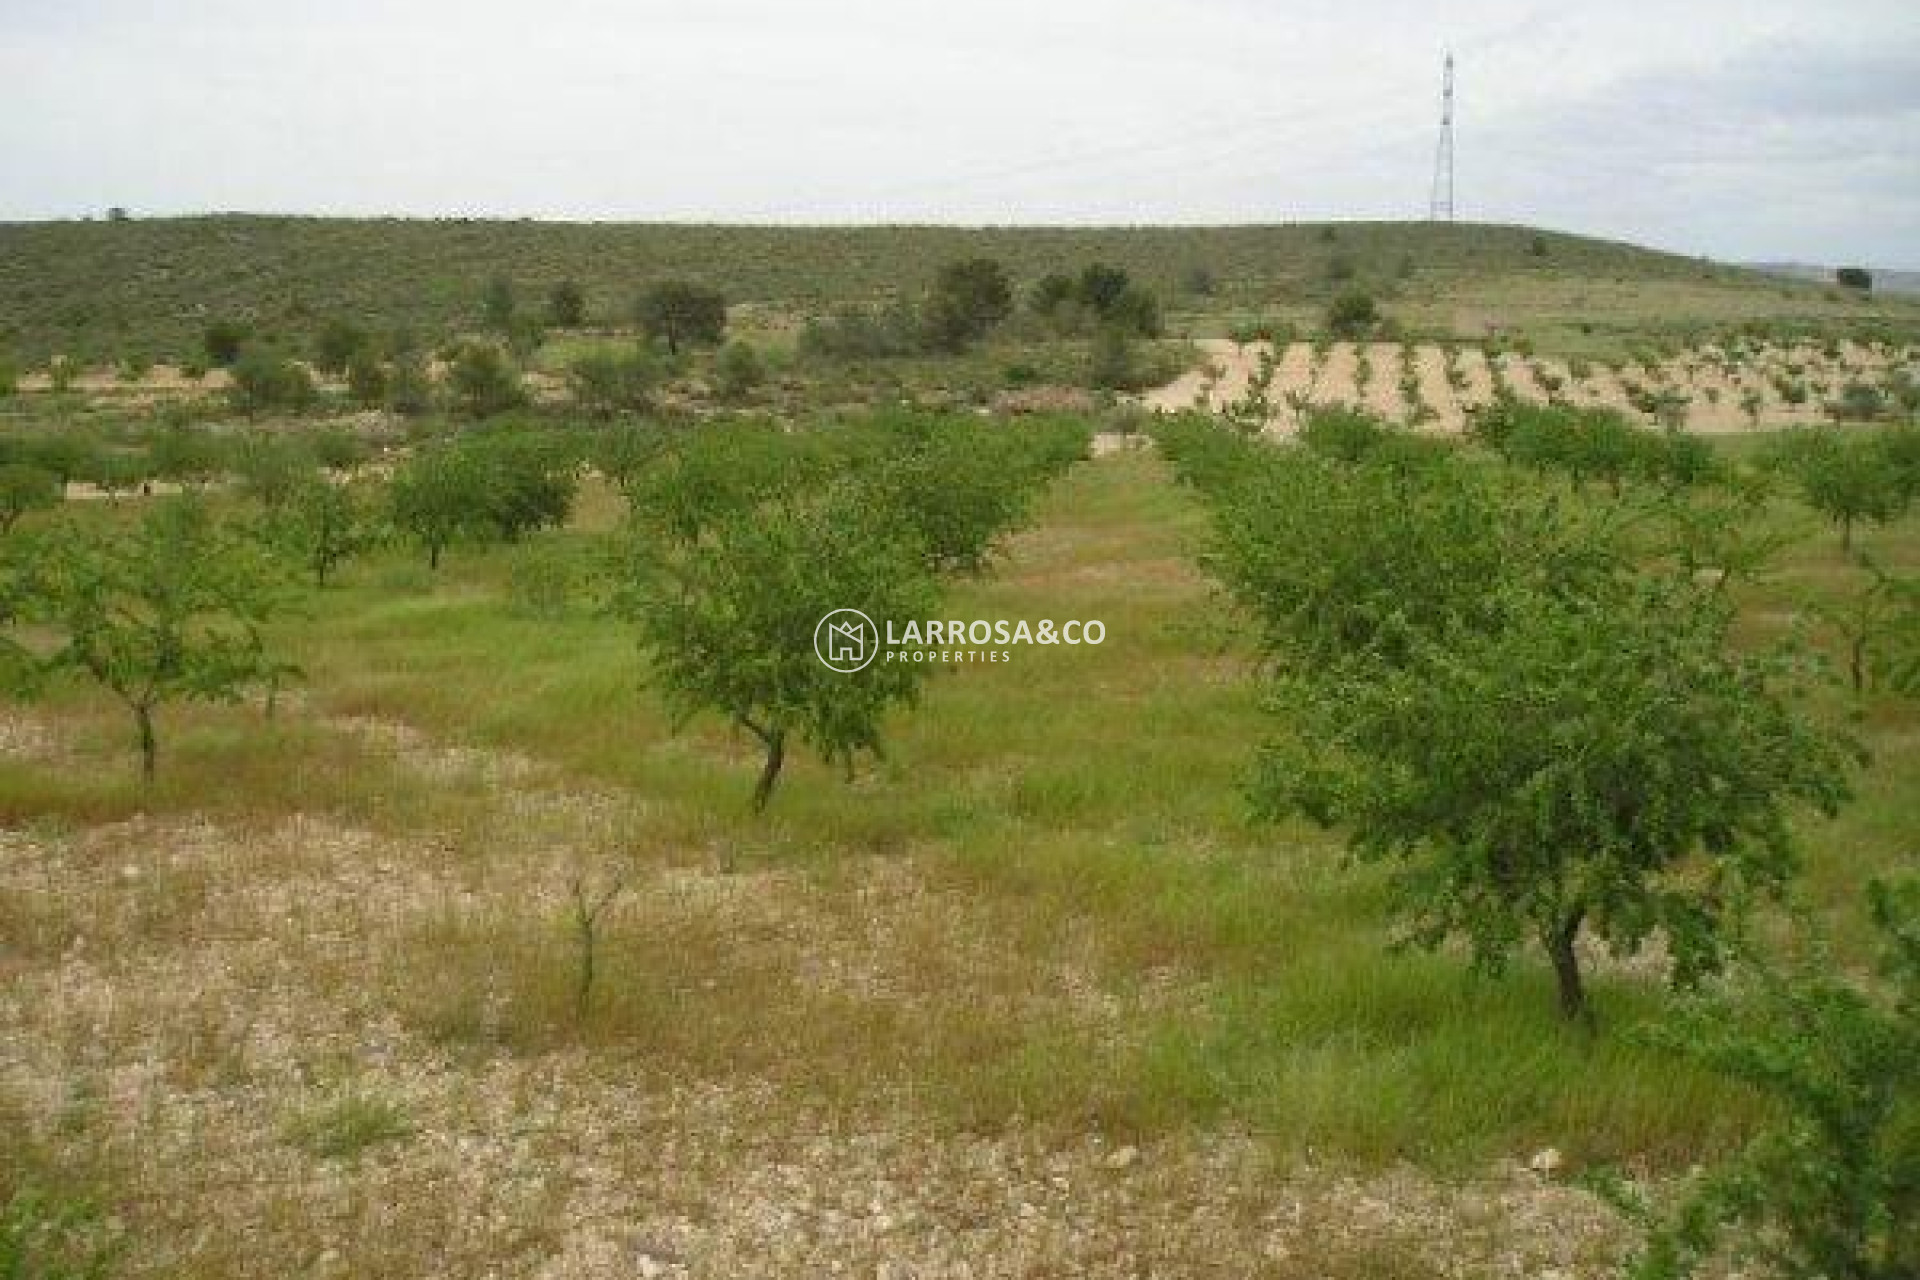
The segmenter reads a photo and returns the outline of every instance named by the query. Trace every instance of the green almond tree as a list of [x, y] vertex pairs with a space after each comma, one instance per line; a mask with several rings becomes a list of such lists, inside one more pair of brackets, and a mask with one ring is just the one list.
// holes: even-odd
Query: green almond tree
[[1563, 1015], [1589, 1018], [1579, 941], [1591, 936], [1619, 955], [1634, 953], [1658, 931], [1668, 944], [1676, 983], [1685, 985], [1720, 967], [1726, 941], [1755, 895], [1779, 893], [1798, 868], [1788, 817], [1799, 804], [1831, 813], [1843, 799], [1851, 748], [1801, 716], [1786, 697], [1791, 673], [1784, 659], [1744, 656], [1728, 647], [1731, 608], [1687, 584], [1632, 580], [1588, 595], [1561, 595], [1525, 584], [1504, 589], [1487, 625], [1414, 633], [1400, 663], [1349, 663], [1285, 671], [1273, 692], [1286, 729], [1264, 752], [1255, 794], [1267, 816], [1296, 814], [1344, 830], [1355, 857], [1392, 865], [1396, 904], [1413, 942], [1430, 947], [1457, 936], [1470, 945], [1477, 968], [1498, 971], [1521, 946], [1537, 945], [1552, 965]]
[[[134, 720], [143, 778], [151, 783], [158, 763], [156, 712], [172, 703], [195, 700], [235, 701], [248, 689], [277, 682], [291, 669], [269, 653], [262, 628], [284, 601], [282, 577], [270, 555], [255, 541], [213, 519], [199, 503], [185, 499], [161, 503], [130, 529], [65, 522], [16, 547], [12, 621], [32, 629], [26, 645], [39, 671], [77, 671], [111, 693]], [[27, 692], [31, 670], [10, 681], [17, 692]]]
[[759, 741], [766, 754], [751, 800], [755, 813], [765, 810], [781, 774], [789, 745], [797, 740], [850, 769], [857, 752], [879, 752], [881, 721], [889, 707], [913, 704], [928, 668], [924, 663], [890, 661], [883, 651], [858, 672], [844, 673], [826, 667], [815, 651], [816, 630], [827, 613], [857, 608], [882, 628], [888, 619], [932, 617], [938, 594], [917, 541], [871, 516], [856, 494], [845, 490], [823, 495], [797, 494], [725, 513], [699, 539], [676, 553], [643, 555], [628, 596], [657, 685], [683, 722], [704, 711], [718, 712]]

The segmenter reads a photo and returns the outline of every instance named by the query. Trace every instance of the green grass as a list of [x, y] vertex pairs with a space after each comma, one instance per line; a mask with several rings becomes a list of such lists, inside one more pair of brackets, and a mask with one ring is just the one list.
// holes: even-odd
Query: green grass
[[[958, 666], [930, 680], [923, 703], [889, 724], [888, 754], [850, 786], [817, 760], [795, 759], [764, 822], [748, 815], [755, 751], [710, 718], [676, 732], [647, 683], [631, 629], [585, 608], [547, 619], [517, 615], [509, 593], [515, 550], [455, 549], [436, 577], [399, 549], [354, 565], [282, 636], [309, 676], [310, 709], [267, 724], [253, 708], [200, 708], [167, 717], [159, 788], [141, 792], [122, 723], [91, 694], [65, 690], [46, 711], [70, 731], [74, 761], [0, 763], [0, 815], [13, 822], [97, 823], [141, 812], [205, 812], [248, 821], [311, 810], [440, 842], [469, 858], [529, 855], [584, 834], [536, 827], [482, 780], [426, 784], [313, 713], [403, 721], [443, 740], [524, 752], [569, 785], [618, 795], [616, 843], [653, 861], [793, 874], [850, 925], [864, 918], [858, 888], [877, 858], [905, 860], [995, 941], [982, 955], [956, 953], [932, 924], [895, 958], [904, 1004], [815, 987], [783, 949], [807, 940], [727, 935], [720, 916], [639, 899], [610, 919], [592, 1016], [574, 1020], [565, 922], [518, 901], [487, 901], [423, 923], [395, 971], [392, 998], [411, 1028], [474, 1052], [540, 1053], [576, 1044], [674, 1080], [746, 1073], [835, 1104], [903, 1093], [951, 1126], [1149, 1134], [1194, 1126], [1245, 1129], [1323, 1159], [1461, 1167], [1554, 1144], [1577, 1159], [1682, 1166], [1730, 1143], [1755, 1119], [1754, 1103], [1640, 1042], [1634, 1031], [1666, 998], [1643, 980], [1605, 969], [1592, 984], [1604, 1031], [1590, 1039], [1555, 1016], [1549, 976], [1528, 956], [1502, 979], [1471, 977], [1460, 954], [1393, 951], [1379, 872], [1346, 865], [1336, 839], [1304, 827], [1253, 825], [1240, 787], [1265, 726], [1240, 621], [1192, 565], [1203, 513], [1152, 458], [1122, 455], [1076, 468], [1051, 490], [992, 575], [956, 586], [947, 617], [1102, 619], [1105, 645], [1017, 650], [1010, 664]], [[1859, 726], [1878, 758], [1838, 823], [1808, 822], [1806, 902], [1848, 955], [1857, 954], [1859, 886], [1867, 876], [1912, 863], [1920, 764], [1908, 747], [1920, 718], [1912, 703], [1872, 699]], [[1805, 588], [1849, 573], [1833, 540], [1794, 503], [1775, 502], [1764, 518], [1808, 535], [1749, 599], [1759, 634]], [[1888, 565], [1920, 567], [1920, 520], [1913, 517], [1864, 537]], [[1096, 1017], [1070, 996], [1068, 972], [1120, 1012]], [[54, 921], [16, 922], [50, 955], [63, 944]], [[585, 524], [605, 530], [615, 513], [608, 494], [589, 492]], [[579, 527], [547, 538], [580, 545], [599, 534]]]
[[[1748, 1113], [1741, 1102], [1633, 1042], [1629, 1028], [1660, 1001], [1635, 981], [1602, 975], [1597, 999], [1610, 1031], [1594, 1044], [1556, 1024], [1545, 976], [1527, 960], [1507, 980], [1472, 979], [1457, 956], [1391, 953], [1376, 874], [1343, 866], [1333, 841], [1303, 829], [1250, 826], [1239, 785], [1263, 726], [1231, 614], [1187, 564], [1201, 517], [1150, 460], [1120, 458], [1078, 469], [1045, 500], [1036, 529], [1018, 539], [998, 573], [955, 592], [954, 616], [1102, 618], [1110, 639], [1098, 648], [1022, 651], [1010, 665], [960, 667], [933, 680], [923, 705], [893, 724], [888, 758], [851, 791], [816, 761], [798, 762], [762, 828], [745, 816], [753, 752], [710, 721], [672, 735], [623, 626], [591, 617], [541, 624], [513, 620], [498, 600], [499, 555], [459, 554], [432, 591], [386, 591], [378, 565], [363, 568], [303, 636], [301, 656], [325, 705], [404, 719], [440, 734], [524, 750], [578, 777], [626, 788], [650, 801], [652, 837], [736, 849], [747, 864], [825, 866], [857, 854], [931, 850], [934, 872], [993, 908], [1017, 937], [1089, 939], [1104, 981], [1132, 996], [1154, 971], [1176, 973], [1195, 1001], [1145, 1015], [1126, 1043], [1088, 1042], [1074, 1025], [1018, 1026], [982, 1060], [956, 1065], [913, 1054], [959, 1122], [992, 1125], [1023, 1118], [1132, 1130], [1188, 1123], [1245, 1124], [1293, 1145], [1369, 1158], [1455, 1159], [1552, 1141], [1593, 1157], [1680, 1161], [1725, 1141]], [[1809, 896], [1844, 933], [1861, 875], [1906, 859], [1915, 769], [1897, 753], [1862, 780], [1862, 801], [1836, 826], [1811, 825]], [[1879, 732], [1896, 741], [1913, 723], [1909, 708], [1884, 707]], [[1817, 539], [1789, 571], [1801, 579], [1826, 562]], [[1888, 553], [1911, 556], [1911, 527], [1885, 532]]]
[[376, 1146], [409, 1138], [415, 1131], [403, 1105], [377, 1094], [350, 1090], [289, 1119], [284, 1133], [288, 1141], [318, 1159], [352, 1161]]

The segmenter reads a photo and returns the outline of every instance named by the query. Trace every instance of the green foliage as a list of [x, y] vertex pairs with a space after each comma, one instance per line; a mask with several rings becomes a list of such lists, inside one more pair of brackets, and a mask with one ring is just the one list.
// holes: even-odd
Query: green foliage
[[1842, 267], [1835, 271], [1835, 280], [1840, 286], [1870, 293], [1872, 286], [1872, 276], [1868, 269], [1860, 267]]
[[1151, 293], [1133, 281], [1126, 269], [1096, 261], [1085, 266], [1077, 277], [1054, 273], [1042, 278], [1031, 295], [1031, 308], [1063, 332], [1110, 329], [1132, 336], [1154, 337], [1161, 332], [1161, 320], [1158, 303]]
[[564, 525], [577, 491], [573, 446], [558, 438], [530, 432], [506, 430], [469, 436], [452, 443], [423, 448], [397, 470], [388, 491], [392, 524], [427, 551], [430, 567], [437, 569], [444, 549], [461, 540], [515, 540], [539, 529]]
[[420, 417], [431, 411], [433, 403], [433, 387], [424, 359], [418, 353], [410, 352], [396, 356], [386, 380], [385, 401], [390, 410], [404, 417]]
[[1491, 625], [1417, 634], [1394, 666], [1349, 662], [1282, 672], [1273, 694], [1288, 724], [1264, 752], [1256, 795], [1268, 816], [1295, 814], [1344, 829], [1356, 857], [1393, 863], [1395, 903], [1420, 946], [1464, 937], [1478, 967], [1498, 971], [1516, 946], [1537, 941], [1553, 964], [1566, 1017], [1587, 1012], [1577, 942], [1586, 932], [1620, 955], [1635, 953], [1657, 930], [1669, 947], [1674, 982], [1688, 984], [1721, 967], [1727, 935], [1755, 893], [1779, 894], [1797, 868], [1787, 817], [1797, 801], [1831, 813], [1844, 796], [1845, 750], [1788, 706], [1780, 663], [1736, 654], [1726, 642], [1732, 612], [1689, 588], [1659, 581], [1638, 581], [1590, 594], [1566, 595], [1554, 584], [1512, 586], [1493, 596]]
[[153, 718], [157, 709], [181, 700], [232, 700], [288, 670], [268, 653], [262, 628], [282, 603], [280, 576], [260, 546], [237, 528], [216, 521], [200, 503], [184, 500], [163, 501], [130, 529], [105, 529], [72, 521], [54, 525], [14, 548], [19, 620], [35, 628], [34, 645], [51, 636], [51, 652], [34, 649], [41, 669], [77, 671], [113, 694], [134, 716], [144, 777], [151, 781], [158, 757]]
[[1079, 422], [1033, 422], [1017, 428], [973, 418], [885, 416], [868, 428], [886, 436], [881, 454], [862, 475], [874, 506], [896, 527], [910, 531], [921, 547], [928, 570], [940, 574], [981, 572], [986, 566], [999, 539], [1023, 523], [1032, 494], [1068, 459], [1085, 455], [1087, 429]]
[[411, 1137], [415, 1129], [402, 1105], [377, 1095], [349, 1091], [338, 1098], [293, 1118], [286, 1126], [286, 1139], [317, 1158], [354, 1162], [370, 1148]]
[[482, 293], [481, 306], [483, 323], [486, 328], [504, 336], [510, 335], [515, 327], [517, 316], [517, 303], [515, 291], [511, 280], [503, 274], [495, 274], [488, 279]]
[[1902, 694], [1920, 694], [1920, 580], [1890, 572], [1868, 556], [1860, 556], [1861, 565], [1866, 574], [1866, 583], [1842, 595], [1822, 593], [1808, 600], [1809, 613], [1839, 638], [1849, 685], [1855, 694], [1864, 694], [1883, 684]]
[[1142, 382], [1142, 376], [1132, 340], [1125, 329], [1118, 325], [1103, 325], [1096, 331], [1089, 349], [1088, 384], [1097, 389], [1122, 391], [1138, 389]]
[[151, 439], [148, 448], [148, 470], [153, 477], [175, 481], [189, 487], [199, 487], [208, 484], [227, 470], [230, 452], [224, 440], [210, 431], [187, 426], [174, 426], [162, 430]]
[[918, 318], [909, 305], [897, 302], [886, 307], [847, 305], [836, 308], [825, 317], [811, 320], [802, 331], [799, 341], [799, 352], [810, 360], [847, 361], [895, 358], [913, 354], [919, 349], [921, 336]]
[[0, 1203], [0, 1276], [8, 1280], [107, 1280], [124, 1250], [119, 1234], [95, 1206], [88, 1201], [54, 1193], [30, 1184], [14, 1187], [6, 1200]]
[[989, 258], [973, 258], [946, 264], [939, 270], [924, 307], [924, 320], [928, 342], [937, 351], [957, 352], [983, 336], [1008, 315], [1012, 305], [1012, 289], [1003, 265]]
[[1665, 1047], [1767, 1096], [1777, 1118], [1733, 1159], [1703, 1174], [1678, 1205], [1661, 1215], [1631, 1273], [1639, 1280], [1682, 1280], [1714, 1261], [1755, 1265], [1786, 1280], [1898, 1280], [1920, 1274], [1920, 883], [1910, 879], [1869, 886], [1870, 911], [1883, 943], [1877, 981], [1862, 983], [1839, 974], [1831, 957], [1791, 969], [1752, 965], [1739, 985], [1696, 1001], [1661, 1028], [1657, 1038]]
[[276, 509], [291, 499], [303, 483], [314, 474], [315, 460], [303, 441], [284, 433], [254, 432], [239, 438], [231, 451], [231, 465], [242, 493], [270, 510]]
[[500, 348], [490, 343], [472, 342], [460, 346], [449, 366], [447, 384], [452, 405], [458, 412], [475, 419], [492, 417], [526, 404], [526, 395], [518, 371]]
[[0, 458], [34, 465], [51, 473], [60, 486], [88, 477], [95, 469], [102, 451], [101, 441], [92, 434], [76, 426], [41, 434], [8, 437], [0, 441]]
[[26, 462], [0, 462], [0, 535], [11, 531], [21, 518], [30, 511], [49, 509], [61, 502], [62, 487], [57, 477], [45, 468]]
[[751, 344], [736, 339], [725, 346], [716, 359], [714, 368], [715, 388], [721, 399], [731, 402], [743, 401], [766, 381], [766, 368], [757, 351]]
[[769, 422], [744, 420], [701, 430], [682, 431], [669, 438], [656, 430], [611, 439], [626, 455], [614, 460], [625, 478], [616, 480], [629, 499], [636, 522], [667, 540], [689, 544], [699, 541], [711, 528], [766, 501], [820, 486], [834, 461], [820, 434], [794, 435]]
[[452, 544], [485, 526], [485, 498], [479, 477], [467, 457], [452, 446], [429, 447], [414, 454], [393, 473], [389, 488], [390, 517], [396, 529], [418, 542], [427, 554], [430, 569], [438, 569], [443, 552]]
[[370, 505], [356, 488], [311, 474], [274, 513], [268, 525], [269, 539], [312, 577], [316, 586], [325, 587], [339, 565], [379, 543], [381, 532]]
[[1603, 481], [1617, 497], [1628, 480], [1636, 477], [1674, 489], [1693, 487], [1716, 478], [1719, 472], [1709, 447], [1699, 438], [1676, 431], [1656, 432], [1636, 427], [1614, 410], [1525, 403], [1509, 395], [1500, 397], [1474, 415], [1469, 432], [1509, 462], [1545, 473], [1567, 475], [1577, 490], [1592, 480]]
[[1735, 654], [1727, 640], [1732, 613], [1716, 592], [1638, 573], [1635, 550], [1606, 519], [1448, 451], [1388, 448], [1345, 426], [1327, 434], [1357, 461], [1222, 442], [1190, 422], [1169, 433], [1177, 467], [1211, 491], [1218, 519], [1211, 565], [1260, 623], [1284, 727], [1264, 751], [1255, 794], [1266, 816], [1298, 815], [1346, 830], [1355, 856], [1392, 863], [1397, 904], [1418, 944], [1464, 936], [1481, 968], [1499, 968], [1518, 944], [1537, 941], [1554, 965], [1566, 1014], [1586, 1009], [1575, 943], [1587, 932], [1624, 954], [1662, 930], [1680, 982], [1713, 970], [1750, 894], [1777, 891], [1795, 867], [1785, 816], [1797, 801], [1829, 810], [1841, 800], [1845, 749], [1792, 711], [1785, 663]]
[[580, 285], [571, 278], [554, 283], [548, 294], [547, 322], [555, 328], [572, 329], [581, 327], [585, 321], [585, 297]]
[[1303, 415], [1297, 438], [1305, 448], [1329, 458], [1347, 462], [1358, 462], [1379, 450], [1394, 433], [1394, 428], [1379, 418], [1360, 411], [1339, 407], [1315, 407]]
[[202, 336], [203, 349], [209, 362], [216, 367], [230, 367], [237, 359], [250, 338], [250, 329], [245, 325], [233, 320], [217, 320], [207, 325]]
[[371, 337], [363, 328], [348, 320], [334, 317], [322, 327], [315, 340], [313, 364], [321, 372], [337, 375], [345, 373], [358, 357], [371, 354]]
[[561, 435], [526, 431], [497, 431], [463, 440], [456, 448], [469, 459], [485, 499], [484, 521], [491, 533], [502, 541], [514, 541], [541, 529], [562, 527], [569, 517], [578, 489], [576, 444]]
[[[1188, 265], [1203, 260], [1218, 282], [1220, 298], [1317, 297], [1327, 253], [1316, 226], [1038, 228], [711, 226], [466, 220], [348, 219], [223, 215], [180, 219], [149, 218], [111, 229], [98, 222], [15, 223], [0, 228], [0, 310], [14, 327], [10, 344], [23, 365], [41, 368], [54, 353], [139, 348], [174, 359], [198, 348], [207, 317], [241, 317], [260, 332], [305, 333], [316, 315], [379, 317], [436, 345], [475, 327], [479, 285], [495, 273], [527, 281], [589, 280], [595, 297], [632, 298], [652, 279], [699, 278], [727, 294], [824, 314], [836, 302], [924, 294], [939, 263], [979, 256], [1001, 261], [1015, 281], [1034, 281], [1068, 263], [1103, 262], [1125, 271], [1140, 288], [1164, 298], [1181, 290]], [[1411, 255], [1436, 294], [1456, 282], [1543, 271], [1526, 228], [1416, 223], [1348, 224], [1339, 233], [1340, 247], [1363, 263], [1392, 263]], [[1746, 316], [1758, 308], [1764, 321], [1831, 310], [1817, 295], [1753, 275], [1706, 269], [1694, 259], [1573, 236], [1553, 236], [1551, 270], [1558, 276], [1661, 286], [1703, 284]]]
[[660, 682], [683, 714], [717, 709], [760, 741], [767, 755], [753, 804], [764, 807], [781, 772], [789, 739], [797, 737], [830, 759], [849, 763], [856, 752], [878, 749], [880, 717], [888, 706], [911, 701], [927, 668], [882, 652], [861, 672], [847, 676], [821, 665], [814, 648], [814, 629], [826, 614], [842, 607], [863, 610], [876, 624], [931, 616], [936, 574], [980, 571], [1000, 537], [1022, 520], [1032, 491], [1087, 450], [1087, 426], [1079, 421], [1037, 419], [1015, 427], [972, 417], [892, 414], [854, 420], [823, 431], [791, 432], [771, 424], [737, 421], [674, 433], [638, 435], [613, 449], [632, 505], [635, 553], [624, 598], [641, 625]]
[[348, 394], [354, 403], [364, 408], [376, 408], [386, 403], [390, 392], [390, 382], [386, 367], [373, 350], [362, 348], [352, 353], [346, 368]]
[[1840, 527], [1842, 549], [1851, 549], [1855, 524], [1862, 521], [1887, 523], [1904, 511], [1911, 497], [1898, 466], [1888, 455], [1887, 448], [1869, 433], [1822, 430], [1799, 430], [1789, 433], [1771, 461], [1789, 477], [1807, 503]]
[[1418, 638], [1495, 625], [1501, 584], [1546, 581], [1576, 589], [1618, 574], [1621, 557], [1605, 526], [1565, 511], [1549, 496], [1450, 453], [1387, 451], [1363, 465], [1345, 464], [1305, 452], [1253, 448], [1222, 454], [1217, 443], [1200, 455], [1216, 465], [1194, 472], [1219, 482], [1215, 541], [1207, 562], [1261, 624], [1266, 650], [1274, 658], [1317, 669], [1355, 659], [1401, 663]]
[[1345, 291], [1335, 297], [1328, 308], [1326, 324], [1328, 332], [1338, 338], [1349, 339], [1362, 339], [1373, 333], [1382, 321], [1377, 305], [1371, 295], [1356, 291]]
[[304, 366], [272, 347], [261, 343], [249, 343], [241, 351], [232, 366], [229, 399], [234, 411], [250, 416], [273, 411], [301, 412], [312, 406], [317, 394], [312, 378]]
[[601, 417], [647, 412], [651, 406], [655, 390], [664, 381], [666, 372], [658, 358], [647, 348], [636, 346], [626, 350], [598, 348], [579, 356], [568, 366], [568, 378], [577, 404], [586, 412]]
[[726, 303], [723, 295], [712, 288], [686, 280], [664, 280], [650, 286], [638, 297], [634, 312], [636, 322], [649, 338], [664, 341], [670, 353], [678, 355], [683, 345], [717, 345], [723, 338], [726, 325]]
[[1856, 379], [1848, 381], [1837, 398], [1826, 405], [1827, 414], [1838, 422], [1872, 422], [1884, 417], [1887, 408], [1886, 399], [1877, 387]]
[[706, 710], [717, 711], [758, 740], [767, 754], [752, 798], [755, 811], [765, 809], [779, 778], [791, 738], [850, 768], [857, 753], [881, 749], [881, 720], [889, 708], [914, 702], [928, 665], [897, 660], [900, 651], [884, 648], [860, 671], [848, 675], [828, 668], [815, 653], [815, 628], [834, 609], [858, 609], [883, 627], [886, 620], [932, 617], [938, 596], [913, 538], [878, 518], [856, 490], [840, 489], [823, 493], [798, 493], [727, 513], [711, 524], [699, 542], [670, 555], [642, 555], [628, 597], [656, 683], [684, 720]]

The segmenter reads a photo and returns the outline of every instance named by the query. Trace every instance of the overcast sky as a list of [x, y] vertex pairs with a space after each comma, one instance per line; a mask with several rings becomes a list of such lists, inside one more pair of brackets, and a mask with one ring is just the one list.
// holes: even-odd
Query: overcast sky
[[1546, 225], [1735, 260], [1784, 259], [1920, 267], [1920, 0], [1611, 0], [1607, 3], [1398, 0], [518, 0], [316, 0], [0, 0], [0, 219], [76, 216], [117, 204], [147, 214], [224, 210], [754, 221], [1227, 222], [1424, 216], [1430, 186], [1443, 50], [1458, 58], [1457, 199], [1461, 218]]

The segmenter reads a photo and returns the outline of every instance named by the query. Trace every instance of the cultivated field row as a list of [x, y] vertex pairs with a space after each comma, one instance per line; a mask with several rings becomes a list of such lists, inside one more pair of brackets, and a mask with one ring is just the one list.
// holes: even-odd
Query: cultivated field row
[[1695, 431], [1721, 433], [1829, 420], [1828, 403], [1842, 396], [1852, 382], [1876, 386], [1898, 370], [1914, 368], [1914, 354], [1890, 346], [1861, 344], [1771, 346], [1740, 352], [1705, 346], [1656, 362], [1612, 365], [1488, 350], [1480, 346], [1354, 342], [1274, 344], [1202, 338], [1203, 363], [1145, 397], [1150, 408], [1172, 411], [1200, 406], [1266, 422], [1269, 431], [1290, 435], [1307, 406], [1339, 404], [1366, 409], [1396, 421], [1452, 434], [1465, 428], [1467, 414], [1505, 389], [1522, 401], [1614, 409], [1648, 424], [1667, 422]]

